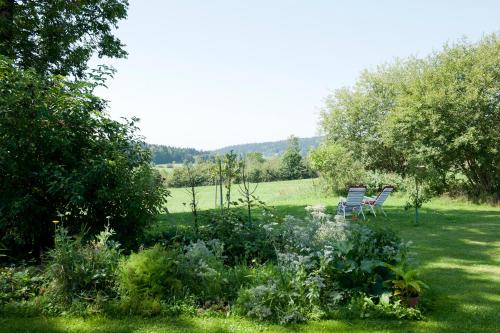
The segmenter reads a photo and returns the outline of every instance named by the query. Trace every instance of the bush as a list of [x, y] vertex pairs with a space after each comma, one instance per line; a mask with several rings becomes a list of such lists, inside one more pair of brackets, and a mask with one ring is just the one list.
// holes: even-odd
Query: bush
[[56, 311], [65, 309], [69, 305], [77, 306], [80, 302], [84, 307], [90, 303], [101, 302], [108, 300], [116, 296], [116, 272], [118, 265], [121, 251], [118, 244], [110, 239], [114, 234], [113, 230], [107, 227], [92, 241], [88, 243], [83, 243], [82, 235], [71, 239], [66, 228], [58, 227], [56, 233], [54, 249], [48, 252], [45, 272], [48, 284], [44, 297], [50, 306]]
[[162, 299], [164, 300], [184, 296], [183, 286], [180, 277], [179, 263], [182, 255], [181, 251], [177, 248], [165, 248], [159, 245], [156, 245], [151, 248], [146, 249], [137, 253], [133, 253], [127, 258], [123, 259], [120, 263], [118, 274], [118, 282], [120, 295], [140, 303], [144, 299]]
[[10, 267], [0, 267], [0, 305], [6, 303], [27, 301], [39, 295], [45, 282], [45, 280], [40, 271], [36, 268], [32, 266], [27, 267], [23, 266], [18, 267], [14, 266]]
[[333, 143], [324, 143], [316, 149], [311, 152], [311, 163], [313, 168], [318, 171], [327, 184], [327, 190], [337, 193], [344, 192], [349, 185], [364, 183], [366, 179], [366, 173], [361, 163], [355, 159], [354, 153], [341, 145]]
[[174, 167], [172, 172], [167, 175], [166, 180], [166, 184], [167, 186], [176, 188], [181, 187], [187, 187], [191, 186], [191, 180], [195, 179], [194, 186], [200, 186], [213, 185], [215, 177], [212, 171], [213, 164], [208, 163], [198, 163], [190, 165], [192, 176], [189, 176], [187, 166], [185, 165], [177, 167]]
[[22, 70], [0, 57], [0, 163], [0, 241], [19, 257], [29, 253], [36, 254], [53, 245], [53, 221], [61, 214], [65, 216], [71, 215], [72, 224], [66, 225], [70, 232], [78, 232], [84, 224], [89, 228], [89, 233], [98, 233], [108, 221], [117, 233], [117, 239], [125, 245], [133, 245], [145, 226], [152, 222], [165, 202], [166, 191], [158, 174], [150, 165], [150, 152], [143, 145], [134, 119], [123, 123], [112, 120], [106, 112], [106, 102], [92, 94], [95, 85], [83, 82], [69, 82], [60, 77], [42, 77], [29, 70]]
[[261, 263], [276, 259], [274, 246], [264, 227], [268, 222], [264, 220], [254, 220], [250, 225], [245, 211], [235, 208], [224, 212], [214, 211], [208, 215], [200, 234], [203, 239], [208, 240], [218, 238], [224, 245], [224, 259], [226, 264], [233, 265], [239, 263], [251, 263], [253, 260]]
[[[244, 283], [244, 279], [241, 267], [226, 270], [223, 264], [222, 256], [223, 244], [216, 240], [206, 242], [198, 241], [184, 247], [174, 246], [167, 248], [160, 245], [131, 254], [128, 258], [123, 260], [120, 265], [118, 282], [120, 294], [130, 312], [137, 312], [145, 302], [149, 303], [153, 302], [169, 304], [178, 300], [190, 298], [199, 304], [214, 303], [223, 303], [229, 301], [227, 295], [236, 295], [233, 284]], [[237, 281], [229, 280], [235, 277]]]
[[[239, 313], [260, 319], [274, 320], [282, 323], [297, 322], [326, 316], [347, 305], [353, 296], [361, 294], [379, 299], [384, 293], [390, 293], [391, 289], [383, 283], [390, 278], [392, 273], [385, 267], [385, 263], [399, 263], [408, 257], [408, 245], [400, 240], [394, 233], [383, 230], [375, 230], [361, 224], [349, 223], [340, 218], [335, 220], [324, 212], [324, 207], [308, 207], [309, 216], [305, 221], [290, 216], [286, 218], [282, 224], [275, 223], [266, 227], [278, 251], [278, 260], [267, 280], [261, 281], [257, 284], [242, 290], [239, 295], [236, 308]], [[376, 310], [388, 313], [401, 311], [393, 299], [389, 305], [374, 306]]]

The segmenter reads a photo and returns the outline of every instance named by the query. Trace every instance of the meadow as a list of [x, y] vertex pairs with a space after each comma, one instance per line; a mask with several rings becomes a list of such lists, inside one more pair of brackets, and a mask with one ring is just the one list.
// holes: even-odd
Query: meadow
[[[382, 225], [393, 230], [404, 239], [413, 241], [412, 248], [421, 271], [421, 277], [431, 288], [424, 296], [423, 303], [426, 309], [425, 319], [421, 321], [373, 320], [369, 318], [353, 320], [334, 320], [312, 321], [308, 323], [283, 326], [236, 317], [201, 313], [197, 317], [184, 316], [169, 318], [164, 317], [150, 318], [136, 317], [108, 318], [99, 316], [73, 317], [0, 318], [0, 332], [224, 332], [429, 332], [498, 332], [500, 322], [500, 207], [476, 204], [462, 200], [443, 197], [434, 199], [422, 207], [419, 225], [414, 224], [414, 211], [403, 210], [405, 199], [403, 195], [396, 193], [386, 202], [387, 217], [369, 217], [365, 223]], [[326, 205], [329, 211], [333, 213], [339, 197], [323, 195], [319, 188], [319, 182], [314, 179], [266, 183], [260, 184], [256, 194], [269, 205], [274, 206], [278, 214], [304, 215], [304, 206], [320, 204]], [[185, 189], [172, 189], [168, 204], [170, 213], [162, 216], [155, 227], [156, 232], [173, 227], [187, 228], [191, 219], [189, 206], [182, 204], [188, 201], [188, 195]], [[198, 191], [200, 208], [209, 210], [215, 206], [214, 187], [200, 187]]]

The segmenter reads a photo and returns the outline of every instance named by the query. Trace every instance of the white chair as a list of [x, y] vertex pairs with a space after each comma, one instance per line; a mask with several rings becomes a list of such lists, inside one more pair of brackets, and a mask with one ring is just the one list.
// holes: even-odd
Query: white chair
[[375, 217], [376, 215], [375, 209], [379, 209], [384, 215], [384, 216], [388, 216], [387, 215], [383, 209], [383, 205], [386, 200], [394, 189], [394, 187], [392, 186], [385, 186], [382, 190], [377, 197], [365, 197], [363, 201], [363, 205], [369, 207], [369, 208]]
[[365, 216], [363, 210], [363, 203], [364, 195], [366, 191], [366, 187], [360, 186], [359, 186], [349, 188], [347, 198], [342, 198], [338, 205], [337, 210], [337, 215], [341, 215], [345, 218], [347, 214], [357, 213], [361, 213], [364, 220]]

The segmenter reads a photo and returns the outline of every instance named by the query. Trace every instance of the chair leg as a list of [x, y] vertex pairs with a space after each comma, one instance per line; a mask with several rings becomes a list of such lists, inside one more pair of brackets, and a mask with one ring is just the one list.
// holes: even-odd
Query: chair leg
[[366, 219], [363, 211], [363, 206], [360, 206], [360, 211], [363, 217], [363, 221], [364, 220]]
[[380, 207], [379, 207], [382, 212], [383, 213], [386, 218], [387, 216], [387, 215], [383, 209], [381, 205]]
[[369, 205], [371, 211], [374, 216], [376, 217], [376, 213], [373, 205]]

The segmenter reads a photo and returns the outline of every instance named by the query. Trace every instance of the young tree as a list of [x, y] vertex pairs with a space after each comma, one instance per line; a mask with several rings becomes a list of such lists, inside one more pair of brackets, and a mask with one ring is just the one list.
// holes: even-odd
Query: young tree
[[198, 199], [197, 197], [198, 193], [196, 187], [199, 181], [198, 176], [194, 170], [191, 163], [186, 163], [185, 166], [187, 173], [188, 180], [189, 186], [187, 190], [190, 196], [190, 200], [189, 205], [193, 215], [194, 221], [194, 227], [195, 235], [198, 235], [199, 231], [198, 218]]
[[18, 66], [25, 69], [33, 68], [40, 74], [48, 74], [71, 75], [80, 79], [84, 77], [88, 66], [88, 62], [94, 54], [100, 57], [124, 58], [127, 54], [120, 41], [112, 32], [117, 27], [118, 21], [127, 17], [128, 0], [89, 0], [77, 1], [55, 0], [0, 0], [0, 54], [14, 60]]
[[238, 175], [239, 169], [238, 157], [232, 150], [224, 155], [224, 170], [223, 168], [224, 185], [226, 189], [226, 200], [227, 208], [230, 208], [231, 204], [232, 204], [231, 199], [231, 192], [232, 184], [235, 180]]
[[288, 146], [285, 152], [282, 157], [281, 164], [281, 171], [283, 179], [300, 179], [304, 173], [305, 169], [302, 159], [298, 138], [292, 135], [288, 140]]
[[246, 162], [245, 160], [242, 160], [240, 164], [240, 177], [239, 190], [242, 198], [237, 199], [247, 207], [248, 224], [251, 225], [252, 223], [252, 218], [251, 209], [259, 200], [254, 194], [258, 187], [258, 183], [253, 184], [249, 181], [248, 176]]

